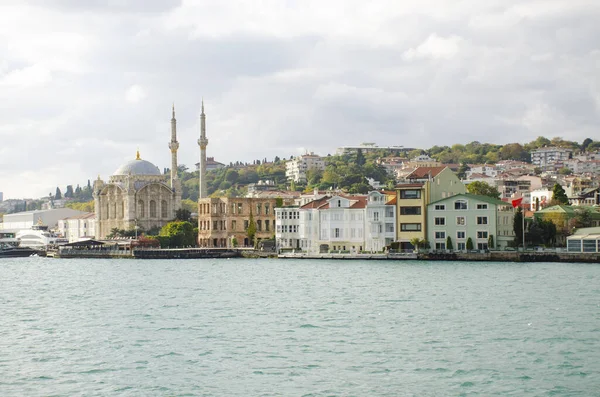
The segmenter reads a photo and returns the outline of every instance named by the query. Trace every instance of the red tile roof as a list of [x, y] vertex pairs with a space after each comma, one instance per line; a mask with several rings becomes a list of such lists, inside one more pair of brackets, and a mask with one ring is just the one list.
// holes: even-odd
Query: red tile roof
[[446, 168], [446, 166], [442, 166], [438, 167], [420, 167], [416, 168], [413, 172], [406, 176], [406, 179], [421, 179], [426, 178], [430, 176], [433, 177], [437, 176], [440, 172]]

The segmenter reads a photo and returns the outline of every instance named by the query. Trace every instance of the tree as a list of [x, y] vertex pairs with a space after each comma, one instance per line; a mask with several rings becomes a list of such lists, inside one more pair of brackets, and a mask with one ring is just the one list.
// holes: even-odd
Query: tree
[[62, 195], [61, 191], [59, 187], [57, 187], [56, 190], [54, 198], [55, 199], [57, 200], [62, 199]]
[[513, 228], [515, 235], [515, 245], [518, 247], [521, 243], [522, 245], [523, 237], [523, 215], [521, 207], [518, 207], [513, 219]]
[[448, 235], [446, 239], [446, 249], [449, 250], [453, 250], [453, 243], [451, 237]]
[[178, 221], [173, 221], [165, 225], [161, 230], [159, 234], [160, 236], [164, 236], [169, 238], [169, 247], [177, 247], [196, 246], [196, 241], [197, 235], [194, 235], [194, 226], [190, 222]]
[[457, 176], [459, 179], [463, 179], [466, 178], [466, 170], [467, 172], [470, 168], [467, 164], [466, 162], [462, 162], [459, 168], [458, 169]]
[[466, 242], [466, 249], [469, 250], [473, 250], [473, 242], [471, 238], [472, 237], [469, 237]]
[[65, 194], [64, 195], [65, 198], [72, 198], [74, 194], [73, 190], [73, 186], [71, 185], [67, 185]]
[[361, 149], [358, 149], [356, 153], [356, 164], [359, 166], [361, 166], [365, 164], [366, 160], [363, 153]]
[[560, 184], [556, 183], [553, 187], [552, 192], [553, 190], [553, 194], [551, 202], [552, 205], [568, 205], [569, 201], [564, 189], [563, 188]]
[[494, 244], [494, 239], [493, 235], [490, 234], [488, 238], [488, 247], [489, 249], [493, 249], [495, 247]]
[[248, 226], [246, 230], [246, 233], [248, 237], [250, 244], [251, 242], [254, 246], [254, 240], [256, 233], [256, 225], [254, 221], [253, 214], [252, 210], [250, 210], [249, 220], [248, 222]]
[[572, 174], [572, 170], [567, 167], [563, 167], [559, 169], [558, 172], [561, 175], [570, 175]]
[[188, 209], [184, 208], [182, 208], [177, 210], [176, 211], [176, 218], [174, 218], [178, 221], [186, 222], [190, 222], [191, 218], [191, 213]]
[[581, 147], [581, 151], [586, 151], [589, 145], [593, 143], [593, 140], [591, 138], [587, 138], [582, 142]]
[[473, 181], [467, 185], [467, 191], [472, 194], [486, 196], [498, 199], [500, 195], [500, 193], [496, 187], [492, 186], [487, 183], [483, 181]]
[[575, 217], [571, 220], [570, 224], [571, 228], [576, 228], [576, 229], [580, 228], [591, 227], [592, 225], [592, 213], [589, 208], [582, 207], [584, 208], [579, 208], [575, 209]]
[[526, 235], [526, 240], [532, 245], [541, 245], [550, 246], [554, 245], [556, 237], [556, 228], [555, 224], [551, 221], [543, 219], [538, 217], [534, 217], [533, 221]]

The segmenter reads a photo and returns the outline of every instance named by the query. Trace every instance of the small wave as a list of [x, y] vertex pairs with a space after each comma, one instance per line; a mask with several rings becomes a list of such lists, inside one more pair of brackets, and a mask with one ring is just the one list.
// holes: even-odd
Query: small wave
[[321, 328], [321, 327], [310, 324], [304, 324], [299, 327], [301, 328]]
[[160, 358], [168, 356], [181, 356], [183, 355], [175, 352], [169, 352], [169, 353], [157, 355], [153, 357], [156, 358]]

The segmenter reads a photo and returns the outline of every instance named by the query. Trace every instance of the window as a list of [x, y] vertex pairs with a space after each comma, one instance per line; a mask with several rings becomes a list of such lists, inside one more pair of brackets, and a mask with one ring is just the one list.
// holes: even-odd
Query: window
[[456, 200], [454, 204], [454, 209], [457, 210], [467, 210], [467, 201], [465, 200]]
[[466, 232], [464, 231], [457, 231], [456, 233], [457, 239], [465, 239], [466, 237]]
[[393, 217], [394, 215], [394, 208], [390, 206], [387, 206], [385, 212], [385, 216], [388, 217]]
[[262, 220], [257, 220], [257, 231], [262, 231]]
[[435, 217], [434, 220], [434, 224], [439, 226], [441, 225], [445, 225], [445, 218], [443, 217]]
[[167, 202], [166, 200], [162, 200], [161, 203], [161, 216], [162, 218], [166, 218], [168, 217], [167, 212]]
[[[265, 220], [265, 231], [270, 231], [270, 222], [269, 220]], [[265, 209], [266, 211], [266, 208]]]
[[138, 203], [138, 218], [143, 218], [145, 217], [145, 213], [144, 202], [143, 200], [139, 200]]
[[373, 217], [374, 221], [379, 221], [379, 213], [380, 212], [376, 211], [373, 213]]
[[401, 190], [400, 193], [400, 198], [403, 199], [420, 199], [421, 197], [421, 190], [417, 190], [415, 189], [413, 190]]
[[231, 230], [233, 231], [237, 230], [237, 226], [236, 228], [237, 225], [236, 220], [232, 220], [231, 223]]
[[457, 217], [456, 218], [456, 225], [463, 225], [463, 227], [466, 223], [466, 218], [461, 216]]
[[156, 218], [157, 216], [157, 206], [155, 201], [151, 199], [149, 207], [150, 211], [150, 217], [152, 218]]
[[421, 215], [421, 207], [419, 206], [408, 206], [406, 207], [400, 207], [400, 214], [403, 215]]
[[477, 238], [480, 239], [487, 239], [488, 237], [488, 232], [486, 231], [478, 231], [477, 234]]
[[446, 237], [445, 231], [436, 231], [435, 234], [435, 239], [445, 239]]
[[256, 206], [256, 214], [258, 215], [262, 214], [261, 213], [262, 204], [261, 203], [257, 203]]
[[480, 216], [482, 217], [477, 217], [477, 224], [480, 225], [484, 225], [488, 224], [488, 217], [486, 216]]
[[444, 250], [446, 249], [445, 242], [436, 242], [435, 245], [435, 249], [438, 250]]
[[466, 250], [466, 243], [464, 242], [457, 242], [457, 250], [462, 250], [460, 251]]
[[421, 231], [421, 223], [402, 223], [401, 226], [401, 231]]
[[477, 209], [488, 209], [488, 204], [477, 204]]
[[394, 232], [394, 224], [392, 223], [386, 223], [385, 225], [386, 229], [386, 233]]
[[439, 204], [435, 205], [434, 209], [437, 210], [445, 210], [445, 204]]
[[338, 238], [340, 237], [340, 230], [339, 228], [335, 228], [333, 231], [333, 237]]
[[249, 225], [249, 221], [248, 220], [244, 220], [244, 230], [247, 230]]
[[242, 214], [242, 203], [237, 203], [237, 214]]
[[269, 215], [270, 213], [270, 207], [268, 203], [265, 203], [265, 215]]
[[477, 249], [480, 250], [487, 250], [488, 248], [488, 244], [486, 243], [478, 243], [477, 245]]

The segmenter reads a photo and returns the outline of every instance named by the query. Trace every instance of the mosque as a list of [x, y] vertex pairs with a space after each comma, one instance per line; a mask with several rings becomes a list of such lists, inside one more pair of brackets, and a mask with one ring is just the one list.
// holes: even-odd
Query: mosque
[[[105, 239], [114, 228], [126, 230], [138, 229], [142, 231], [164, 226], [176, 217], [176, 211], [181, 208], [182, 185], [177, 175], [177, 151], [179, 147], [176, 134], [176, 127], [175, 110], [173, 105], [171, 124], [171, 139], [169, 146], [171, 153], [171, 170], [170, 175], [163, 175], [157, 166], [150, 162], [142, 159], [138, 150], [136, 157], [117, 168], [106, 183], [99, 177], [94, 181], [93, 194], [95, 205], [96, 222], [95, 239]], [[204, 177], [206, 160], [206, 145], [204, 104], [202, 102], [201, 123], [201, 136], [197, 143], [201, 146], [200, 177], [200, 193], [206, 194], [206, 182]]]

